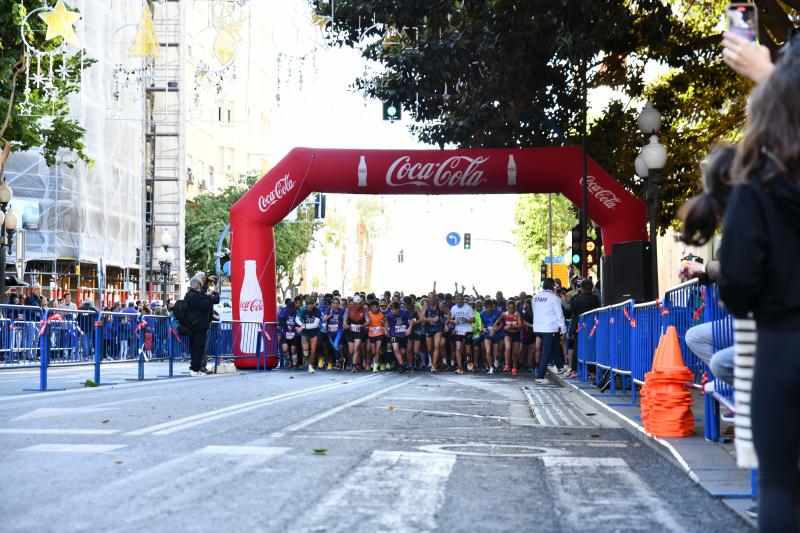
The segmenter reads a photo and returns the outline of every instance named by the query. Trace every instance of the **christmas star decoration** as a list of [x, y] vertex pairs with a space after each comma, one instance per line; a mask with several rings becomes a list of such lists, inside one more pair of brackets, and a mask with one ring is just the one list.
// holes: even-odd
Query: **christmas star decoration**
[[62, 37], [66, 42], [75, 46], [79, 45], [74, 31], [73, 26], [81, 17], [80, 13], [71, 11], [67, 9], [62, 0], [58, 0], [57, 4], [52, 11], [45, 13], [40, 13], [39, 17], [45, 21], [47, 28], [45, 40], [51, 40], [57, 37]]

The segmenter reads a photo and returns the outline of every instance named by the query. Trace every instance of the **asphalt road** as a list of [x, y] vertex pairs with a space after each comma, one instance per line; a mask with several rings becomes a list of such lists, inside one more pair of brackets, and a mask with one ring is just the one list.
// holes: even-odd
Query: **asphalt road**
[[[33, 395], [8, 394], [0, 399], [0, 513], [3, 531], [339, 531], [343, 532], [496, 531], [745, 531], [750, 529], [738, 516], [697, 487], [687, 476], [571, 391], [557, 386], [534, 386], [531, 378], [438, 374], [354, 374], [319, 371], [316, 375], [285, 371], [176, 379]], [[6, 374], [3, 392], [21, 388]]]

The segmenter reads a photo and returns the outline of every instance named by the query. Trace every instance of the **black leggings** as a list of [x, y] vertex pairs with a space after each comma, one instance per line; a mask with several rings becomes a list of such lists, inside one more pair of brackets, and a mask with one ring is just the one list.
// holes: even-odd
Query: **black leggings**
[[775, 330], [759, 328], [757, 342], [752, 401], [752, 416], [753, 438], [759, 462], [758, 515], [760, 533], [780, 532], [787, 533], [800, 531], [800, 517], [798, 511], [798, 490], [800, 486], [800, 475], [797, 462], [800, 458], [800, 348], [800, 330]]
[[190, 370], [197, 372], [204, 367], [204, 360], [206, 352], [206, 344], [208, 329], [204, 329], [202, 330], [194, 330], [190, 335], [189, 343], [190, 345], [190, 354], [191, 358], [190, 365]]

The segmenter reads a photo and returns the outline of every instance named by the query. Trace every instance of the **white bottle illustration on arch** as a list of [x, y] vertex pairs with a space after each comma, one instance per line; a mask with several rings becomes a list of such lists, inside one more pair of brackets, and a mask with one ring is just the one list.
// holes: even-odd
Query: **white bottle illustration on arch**
[[263, 293], [257, 279], [256, 260], [244, 260], [245, 274], [240, 293], [239, 304], [239, 319], [241, 323], [239, 327], [239, 344], [240, 352], [244, 354], [256, 354], [258, 349], [258, 337], [264, 317]]
[[367, 166], [364, 154], [362, 155], [359, 162], [358, 169], [358, 187], [367, 187]]
[[509, 154], [509, 157], [507, 167], [507, 186], [516, 186], [517, 168], [514, 158], [513, 154]]

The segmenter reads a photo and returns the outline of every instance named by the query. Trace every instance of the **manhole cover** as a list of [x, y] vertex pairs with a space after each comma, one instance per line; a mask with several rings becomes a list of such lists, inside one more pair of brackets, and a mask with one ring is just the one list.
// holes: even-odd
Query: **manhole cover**
[[471, 443], [467, 444], [454, 444], [428, 445], [419, 447], [420, 450], [432, 453], [471, 456], [494, 457], [536, 457], [562, 455], [568, 455], [565, 451], [552, 448], [527, 446], [523, 445], [513, 445]]

